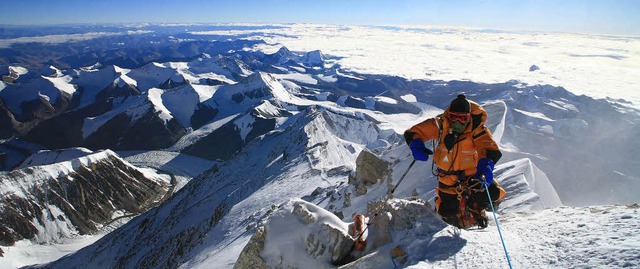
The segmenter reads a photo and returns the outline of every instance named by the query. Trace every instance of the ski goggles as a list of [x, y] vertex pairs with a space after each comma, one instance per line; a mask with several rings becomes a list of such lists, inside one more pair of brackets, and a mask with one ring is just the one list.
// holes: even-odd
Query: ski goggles
[[455, 122], [457, 121], [462, 123], [465, 124], [470, 120], [470, 113], [463, 113], [449, 112], [448, 115], [451, 122]]

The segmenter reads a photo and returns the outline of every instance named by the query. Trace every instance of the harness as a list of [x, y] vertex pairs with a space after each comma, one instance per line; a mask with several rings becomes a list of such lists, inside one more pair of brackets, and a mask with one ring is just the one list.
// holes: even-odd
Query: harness
[[[483, 214], [482, 209], [478, 210], [475, 204], [470, 205], [468, 201], [471, 196], [476, 193], [485, 192], [481, 182], [471, 176], [467, 177], [462, 169], [458, 171], [450, 169], [446, 170], [440, 168], [434, 169], [436, 160], [432, 159], [432, 174], [439, 178], [441, 177], [454, 175], [458, 178], [454, 185], [447, 185], [438, 180], [438, 188], [450, 193], [456, 192], [455, 193], [459, 202], [459, 209], [456, 215], [459, 227], [466, 228], [471, 227], [477, 224], [480, 225], [473, 216]], [[442, 115], [438, 115], [435, 122], [440, 132], [437, 146], [435, 140], [432, 140], [434, 151], [440, 144], [442, 139], [443, 129], [443, 120]], [[458, 158], [456, 153], [454, 158]], [[455, 159], [451, 163], [453, 166]], [[455, 149], [457, 152], [458, 148]]]
[[479, 215], [483, 214], [482, 209], [477, 209], [478, 206], [474, 204], [469, 204], [468, 201], [470, 196], [476, 193], [485, 192], [484, 188], [477, 188], [482, 187], [480, 181], [471, 179], [469, 179], [455, 187], [456, 194], [459, 201], [459, 210], [457, 214], [456, 214], [460, 227], [470, 227], [476, 224], [478, 224], [475, 217], [472, 215]]

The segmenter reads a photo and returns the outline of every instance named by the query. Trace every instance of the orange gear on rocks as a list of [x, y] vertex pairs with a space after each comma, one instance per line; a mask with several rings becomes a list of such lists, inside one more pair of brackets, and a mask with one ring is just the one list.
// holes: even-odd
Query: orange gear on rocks
[[354, 243], [354, 249], [358, 251], [363, 251], [366, 247], [366, 236], [361, 234], [365, 231], [366, 227], [365, 219], [364, 215], [360, 214], [358, 214], [354, 216], [354, 223], [350, 225], [349, 226], [349, 234], [357, 239]]

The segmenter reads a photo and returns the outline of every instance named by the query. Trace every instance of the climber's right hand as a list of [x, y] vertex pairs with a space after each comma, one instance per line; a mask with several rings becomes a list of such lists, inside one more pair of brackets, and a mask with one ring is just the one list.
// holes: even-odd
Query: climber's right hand
[[414, 159], [421, 161], [427, 161], [430, 155], [434, 153], [431, 150], [427, 149], [424, 143], [421, 139], [417, 138], [412, 140], [409, 146], [412, 152]]

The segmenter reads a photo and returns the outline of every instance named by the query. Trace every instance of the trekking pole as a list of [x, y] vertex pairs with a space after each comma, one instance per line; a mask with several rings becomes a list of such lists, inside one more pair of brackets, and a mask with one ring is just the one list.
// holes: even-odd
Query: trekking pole
[[[392, 189], [390, 193], [390, 194], [394, 194], [393, 193], [399, 185], [404, 179], [407, 174], [413, 165], [415, 164], [416, 160], [414, 159], [405, 171], [398, 182]], [[384, 207], [384, 205], [388, 202], [391, 197], [389, 194], [387, 198], [383, 203], [382, 206], [377, 211], [367, 225], [363, 231], [360, 235], [356, 240], [366, 231], [371, 223], [371, 221], [377, 217], [377, 215], [381, 212]]]
[[[484, 185], [493, 214], [497, 227], [500, 237], [505, 254], [509, 265], [509, 268], [511, 269], [513, 268], [510, 259], [503, 237], [497, 217], [495, 211], [491, 197], [489, 193], [488, 184], [486, 184], [486, 178], [483, 183], [483, 185]], [[484, 180], [484, 176], [483, 174], [483, 178]]]
[[[404, 179], [407, 174], [413, 165], [415, 164], [416, 160], [414, 159], [405, 171], [398, 182], [391, 190], [390, 194], [393, 194], [396, 189], [399, 185]], [[373, 219], [381, 212], [384, 207], [384, 206], [391, 197], [389, 194], [387, 198], [383, 203], [382, 206], [376, 212], [373, 217]], [[367, 226], [363, 232], [366, 231], [371, 222], [370, 220], [368, 224], [367, 222]]]
[[393, 194], [393, 193], [399, 185], [404, 179], [407, 174], [413, 165], [415, 164], [416, 160], [414, 159], [403, 174], [398, 182], [391, 191], [391, 194]]

